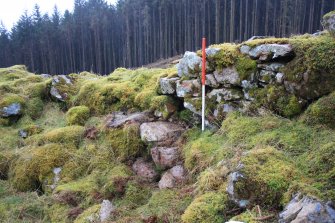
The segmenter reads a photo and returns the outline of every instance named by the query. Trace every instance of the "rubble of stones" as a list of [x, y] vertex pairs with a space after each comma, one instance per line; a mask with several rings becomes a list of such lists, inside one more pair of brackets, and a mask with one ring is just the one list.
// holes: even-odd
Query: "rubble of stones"
[[[253, 100], [249, 93], [253, 88], [263, 88], [270, 84], [287, 85], [287, 89], [290, 87], [288, 83], [284, 83], [285, 78], [285, 74], [280, 72], [281, 68], [285, 66], [288, 62], [294, 58], [294, 52], [290, 44], [263, 44], [252, 48], [243, 43], [239, 48], [241, 53], [248, 56], [257, 62], [257, 71], [255, 72], [246, 79], [242, 79], [235, 66], [226, 67], [221, 70], [213, 70], [209, 69], [214, 66], [211, 61], [208, 61], [206, 73], [206, 100], [210, 103], [214, 103], [214, 108], [206, 115], [208, 119], [219, 119], [228, 113], [236, 110], [245, 111]], [[197, 115], [201, 115], [201, 107], [199, 106], [201, 99], [201, 82], [200, 78], [201, 64], [201, 58], [194, 52], [186, 52], [184, 56], [177, 66], [178, 74], [179, 77], [169, 78], [160, 78], [160, 92], [163, 94], [176, 96], [184, 101], [184, 107]], [[207, 48], [206, 53], [207, 57], [212, 57], [223, 49], [215, 48]]]

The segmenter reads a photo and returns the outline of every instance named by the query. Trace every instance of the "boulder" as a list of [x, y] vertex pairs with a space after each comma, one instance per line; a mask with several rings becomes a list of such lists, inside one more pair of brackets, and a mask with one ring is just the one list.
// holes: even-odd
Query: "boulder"
[[164, 169], [173, 167], [178, 162], [179, 158], [179, 151], [178, 147], [155, 147], [151, 149], [151, 155], [154, 162], [159, 167]]
[[110, 128], [118, 128], [123, 126], [126, 124], [131, 124], [135, 123], [142, 124], [142, 123], [151, 121], [150, 113], [148, 112], [141, 112], [129, 114], [128, 115], [121, 112], [116, 112], [109, 116], [106, 122], [106, 126]]
[[194, 52], [192, 52], [186, 51], [183, 57], [179, 62], [177, 65], [178, 76], [181, 77], [185, 76], [188, 77], [197, 77], [201, 69], [201, 58]]
[[141, 124], [140, 129], [140, 131], [141, 139], [146, 142], [158, 142], [171, 141], [175, 140], [183, 133], [185, 129], [181, 126], [177, 124], [168, 122], [159, 121], [157, 122], [153, 122], [145, 123]]
[[158, 184], [158, 185], [160, 189], [171, 188], [177, 187], [179, 183], [183, 182], [186, 178], [186, 172], [183, 166], [179, 165], [178, 165], [165, 172], [162, 177]]
[[50, 90], [50, 94], [53, 99], [56, 100], [63, 102], [65, 102], [67, 97], [67, 93], [63, 93], [61, 94], [59, 90], [56, 87], [52, 86]]
[[206, 86], [213, 87], [211, 88], [215, 88], [219, 87], [219, 84], [215, 78], [213, 74], [207, 74], [206, 77]]
[[66, 84], [71, 85], [73, 84], [71, 78], [65, 75], [57, 75], [59, 76], [54, 76], [52, 80], [52, 85], [55, 85], [59, 83], [64, 82]]
[[48, 78], [52, 78], [52, 75], [48, 74], [41, 74], [40, 76], [43, 78], [48, 79]]
[[167, 95], [171, 95], [176, 93], [176, 82], [180, 79], [178, 78], [161, 78], [159, 82], [159, 90], [161, 94]]
[[[244, 179], [245, 178], [244, 175], [237, 170], [238, 171], [233, 172], [228, 175], [228, 183], [227, 188], [226, 190], [230, 199], [231, 200], [237, 205], [241, 208], [246, 208], [250, 202], [249, 200], [244, 199], [240, 198], [238, 194], [235, 193], [235, 185], [240, 179]], [[238, 168], [239, 169], [243, 168], [243, 166], [241, 163]]]
[[219, 48], [206, 48], [205, 53], [206, 51], [206, 57], [213, 57], [214, 56], [222, 50]]
[[185, 108], [189, 110], [195, 114], [201, 116], [201, 107], [195, 106], [200, 103], [201, 103], [202, 99], [200, 98], [193, 98], [185, 100], [184, 99], [184, 104], [183, 104]]
[[331, 223], [335, 222], [335, 212], [334, 208], [327, 204], [317, 200], [308, 196], [302, 196], [301, 194], [297, 194], [287, 205], [284, 209], [279, 215], [279, 223], [300, 223], [304, 222], [313, 223]]
[[153, 163], [149, 162], [147, 162], [142, 158], [138, 158], [132, 166], [133, 171], [135, 172], [137, 176], [138, 176], [144, 181], [149, 182], [153, 182], [157, 179], [158, 175], [158, 174], [155, 169]]
[[1, 117], [7, 118], [9, 117], [18, 116], [22, 115], [22, 107], [20, 103], [12, 103], [7, 106], [3, 107], [0, 111], [1, 111], [0, 113]]
[[216, 79], [218, 83], [223, 84], [229, 84], [233, 85], [240, 86], [241, 82], [239, 75], [235, 67], [227, 67], [229, 68], [224, 68], [221, 72], [217, 71], [214, 72], [215, 79]]
[[201, 93], [201, 87], [200, 83], [196, 78], [195, 80], [191, 80], [177, 81], [176, 88], [176, 92], [178, 97], [184, 97], [191, 96], [196, 97], [200, 95]]
[[249, 54], [249, 52], [251, 49], [252, 48], [247, 45], [242, 45], [240, 48], [240, 52], [243, 54]]
[[103, 200], [101, 205], [99, 213], [100, 221], [103, 222], [107, 221], [110, 217], [113, 211], [114, 213], [115, 209], [115, 206], [108, 200]]
[[65, 102], [66, 101], [68, 97], [68, 91], [67, 93], [65, 89], [69, 89], [72, 88], [73, 83], [72, 79], [69, 76], [63, 75], [52, 76], [52, 82], [50, 90], [51, 99], [52, 98], [57, 101]]
[[322, 22], [322, 24], [325, 30], [327, 30], [333, 35], [335, 35], [335, 11], [331, 11], [333, 12], [330, 12], [325, 15], [324, 16]]
[[268, 71], [279, 72], [281, 68], [283, 68], [285, 65], [282, 63], [274, 62], [272, 63], [265, 63], [259, 64], [256, 66], [260, 69]]
[[278, 59], [287, 58], [293, 56], [294, 54], [292, 46], [289, 44], [263, 44], [254, 48], [249, 51], [249, 56], [253, 59], [261, 61], [269, 61]]
[[207, 96], [211, 99], [214, 98], [216, 102], [220, 103], [224, 100], [225, 101], [229, 101], [238, 100], [242, 98], [243, 96], [242, 92], [240, 90], [234, 89], [223, 88], [221, 89], [215, 89], [210, 92]]
[[285, 75], [282, 73], [277, 73], [276, 76], [276, 82], [279, 84], [283, 84]]

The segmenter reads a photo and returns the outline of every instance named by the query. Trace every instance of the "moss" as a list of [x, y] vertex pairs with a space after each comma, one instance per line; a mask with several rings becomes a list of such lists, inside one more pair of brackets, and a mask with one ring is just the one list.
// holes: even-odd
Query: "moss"
[[39, 98], [33, 98], [31, 99], [30, 99], [27, 105], [26, 112], [26, 114], [30, 116], [31, 118], [35, 120], [39, 118], [42, 115], [44, 106], [44, 102]]
[[291, 118], [300, 114], [303, 110], [304, 104], [294, 95], [287, 92], [283, 86], [269, 85], [262, 89], [255, 89], [249, 93], [251, 96], [256, 99], [256, 101], [253, 106], [263, 106], [278, 114], [282, 116]]
[[[99, 221], [99, 213], [101, 205], [99, 204], [100, 205], [95, 205], [87, 209], [75, 219], [74, 223], [81, 223], [92, 222], [92, 220], [94, 221], [93, 222]], [[89, 219], [93, 219], [91, 220]]]
[[125, 195], [122, 202], [124, 202], [129, 206], [132, 208], [136, 208], [142, 205], [145, 205], [149, 200], [152, 194], [151, 188], [149, 186], [145, 185], [140, 185], [139, 183], [135, 182], [129, 182], [126, 187]]
[[6, 94], [0, 101], [0, 108], [3, 108], [10, 105], [14, 103], [17, 103], [24, 107], [25, 103], [25, 99], [18, 95], [12, 94]]
[[208, 192], [196, 198], [187, 208], [182, 216], [182, 222], [189, 223], [200, 223], [211, 222], [216, 223], [223, 222], [227, 220], [224, 215], [224, 212], [227, 207], [227, 201], [228, 199], [226, 195], [224, 194], [212, 192]]
[[84, 125], [87, 120], [90, 116], [90, 111], [88, 107], [84, 106], [79, 106], [75, 107], [72, 107], [66, 114], [66, 118], [68, 126], [69, 125]]
[[22, 146], [23, 142], [22, 138], [18, 136], [18, 130], [8, 127], [0, 127], [0, 150], [1, 152], [6, 151], [14, 151], [14, 150], [19, 148]]
[[236, 68], [241, 80], [249, 80], [254, 73], [256, 72], [257, 68], [257, 64], [255, 60], [250, 59], [250, 57], [243, 55], [239, 55], [239, 56], [236, 61], [236, 65], [235, 63]]
[[256, 220], [258, 219], [262, 219], [262, 217], [267, 216], [271, 216], [271, 215], [275, 216], [276, 214], [277, 213], [273, 213], [267, 210], [261, 209], [259, 209], [255, 207], [256, 208], [254, 208], [250, 210], [249, 209], [238, 215], [229, 220], [234, 221], [239, 221], [247, 223], [253, 223], [270, 222], [274, 222], [277, 220], [276, 217], [271, 218], [265, 221], [266, 220]]
[[246, 45], [247, 45], [252, 48], [253, 48], [260, 45], [265, 44], [287, 44], [289, 43], [289, 39], [287, 38], [266, 38], [262, 39], [257, 39], [244, 42], [242, 43]]
[[55, 103], [47, 103], [44, 107], [43, 111], [41, 115], [35, 122], [38, 125], [42, 128], [46, 130], [57, 129], [55, 128], [65, 127], [66, 125], [66, 121], [64, 112], [60, 109], [59, 105]]
[[39, 147], [31, 148], [27, 148], [24, 153], [21, 153], [19, 157], [13, 162], [13, 167], [10, 171], [9, 178], [11, 182], [16, 189], [20, 191], [24, 191], [35, 190], [43, 191], [47, 188], [45, 186], [52, 183], [52, 172], [53, 168], [63, 166], [69, 158], [69, 154], [72, 149], [71, 147], [65, 147], [58, 144], [49, 144]]
[[146, 219], [150, 217], [156, 217], [158, 221], [180, 222], [180, 216], [191, 202], [192, 199], [190, 195], [179, 190], [169, 190], [166, 189], [162, 190], [153, 192], [153, 194], [146, 205], [140, 207], [140, 208], [136, 209], [136, 213]]
[[6, 180], [8, 177], [9, 168], [11, 163], [14, 158], [14, 154], [11, 152], [5, 151], [7, 152], [2, 152], [0, 155], [0, 180]]
[[264, 207], [278, 208], [280, 205], [280, 201], [289, 187], [291, 182], [302, 177], [296, 167], [280, 152], [273, 148], [270, 147], [262, 149], [255, 149], [250, 151], [247, 156], [241, 158], [241, 162], [244, 166], [241, 172], [243, 174], [244, 178], [235, 184], [236, 193], [240, 195], [244, 199], [251, 199], [252, 203], [260, 205]]
[[67, 205], [59, 204], [56, 203], [56, 204], [49, 205], [51, 206], [47, 208], [46, 212], [48, 216], [48, 220], [51, 222], [66, 223], [71, 221], [68, 218], [68, 213], [70, 209], [71, 208]]
[[101, 143], [101, 147], [108, 148], [111, 153], [112, 159], [117, 159], [122, 161], [133, 158], [141, 152], [144, 147], [144, 145], [140, 137], [139, 128], [139, 124], [130, 124], [123, 127], [123, 129], [106, 129], [101, 135], [99, 140]]
[[208, 59], [209, 62], [214, 64], [213, 67], [218, 70], [222, 70], [223, 68], [231, 66], [235, 64], [236, 62], [236, 60], [240, 54], [239, 52], [238, 45], [228, 43], [224, 43], [224, 44], [210, 46], [211, 48], [215, 48], [220, 49], [220, 51], [212, 56], [209, 56]]
[[70, 127], [65, 127], [52, 130], [44, 134], [43, 135], [42, 142], [47, 143], [58, 143], [71, 144], [78, 145], [82, 139], [85, 130], [84, 127], [78, 126], [68, 126]]
[[[335, 13], [335, 11], [330, 11], [332, 12], [329, 12], [323, 16], [323, 19], [322, 24], [325, 29], [328, 29], [326, 28], [330, 27], [330, 25], [328, 21], [331, 17], [334, 17]], [[332, 35], [335, 36], [334, 30], [329, 30]]]
[[216, 191], [222, 189], [223, 185], [225, 185], [225, 178], [227, 175], [229, 171], [226, 167], [221, 167], [223, 168], [209, 168], [204, 171], [200, 173], [199, 177], [197, 179], [197, 192], [201, 194], [202, 194], [209, 191]]
[[152, 97], [151, 101], [150, 110], [155, 111], [162, 113], [162, 117], [163, 119], [167, 119], [171, 117], [177, 110], [179, 106], [179, 104], [176, 100], [169, 96], [163, 95], [159, 96], [156, 96]]
[[332, 128], [334, 128], [335, 124], [335, 92], [327, 96], [321, 98], [317, 101], [309, 106], [302, 118], [303, 121], [308, 124], [313, 125], [323, 125]]
[[335, 87], [335, 81], [334, 77], [335, 73], [335, 58], [333, 58], [335, 47], [335, 43], [330, 35], [324, 35], [319, 37], [309, 36], [299, 36], [289, 39], [289, 43], [292, 44], [294, 52], [296, 53], [296, 57], [281, 70], [285, 74], [285, 78], [290, 82], [302, 87], [295, 91], [297, 95], [305, 99], [314, 99], [334, 91]]
[[201, 134], [197, 139], [191, 140], [184, 146], [183, 151], [185, 159], [185, 166], [189, 171], [194, 172], [200, 172], [211, 165], [215, 164], [225, 158], [229, 155], [229, 150], [226, 150], [223, 144], [221, 136], [216, 134], [211, 134], [210, 132], [206, 132]]

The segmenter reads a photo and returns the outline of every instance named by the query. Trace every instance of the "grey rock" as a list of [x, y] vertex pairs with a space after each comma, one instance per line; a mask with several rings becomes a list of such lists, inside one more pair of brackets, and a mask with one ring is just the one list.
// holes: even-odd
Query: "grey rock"
[[186, 177], [186, 172], [183, 166], [179, 165], [178, 165], [165, 172], [162, 177], [158, 184], [158, 185], [160, 189], [171, 188], [178, 186], [178, 184], [184, 181]]
[[275, 72], [266, 70], [261, 70], [259, 74], [259, 76], [258, 80], [264, 83], [269, 84], [267, 83], [272, 83], [272, 82], [276, 76]]
[[207, 74], [206, 77], [206, 85], [210, 87], [216, 88], [219, 87], [219, 84], [215, 78], [213, 74]]
[[282, 63], [275, 62], [271, 63], [258, 64], [257, 67], [263, 70], [271, 71], [275, 72], [279, 72], [280, 68], [284, 67], [285, 65]]
[[20, 103], [13, 103], [9, 105], [5, 107], [4, 107], [0, 110], [1, 112], [1, 116], [7, 118], [7, 117], [18, 116], [22, 115], [22, 107]]
[[322, 24], [324, 29], [327, 30], [334, 35], [335, 33], [335, 13], [333, 12], [331, 12], [327, 14], [323, 17]]
[[40, 76], [43, 78], [48, 79], [48, 78], [52, 78], [52, 75], [48, 74], [41, 74]]
[[246, 208], [247, 206], [250, 202], [247, 200], [243, 199], [239, 199], [239, 197], [236, 193], [235, 195], [235, 184], [240, 180], [238, 179], [244, 178], [243, 174], [242, 174], [238, 171], [234, 172], [233, 172], [228, 175], [228, 183], [226, 191], [227, 192], [230, 199], [231, 200], [235, 202], [240, 208]]
[[243, 97], [242, 92], [236, 89], [228, 89], [224, 88], [222, 89], [215, 89], [210, 92], [207, 96], [211, 99], [213, 98], [217, 101], [216, 102], [220, 103], [224, 100], [225, 101], [231, 101], [240, 99]]
[[199, 81], [195, 79], [196, 80], [191, 80], [177, 81], [176, 92], [178, 97], [182, 97], [191, 96], [196, 97], [200, 95], [201, 91], [201, 86]]
[[57, 185], [60, 180], [60, 174], [62, 170], [62, 168], [61, 167], [57, 167], [53, 169], [54, 178], [53, 179], [53, 183], [54, 184], [50, 185], [50, 187], [53, 191], [57, 186]]
[[101, 223], [102, 222], [107, 221], [110, 217], [113, 211], [114, 213], [115, 209], [115, 206], [108, 200], [103, 200], [101, 205], [99, 213]]
[[280, 84], [283, 84], [285, 75], [282, 73], [277, 73], [276, 76], [276, 82]]
[[308, 196], [302, 196], [301, 194], [297, 194], [286, 206], [283, 211], [279, 215], [279, 223], [301, 223], [305, 222], [312, 223], [331, 223], [335, 222], [335, 210], [329, 205]]
[[177, 65], [178, 76], [181, 77], [185, 76], [188, 77], [196, 77], [199, 72], [200, 72], [201, 68], [201, 58], [194, 52], [192, 52], [186, 51], [183, 57]]
[[191, 98], [193, 99], [185, 100], [184, 103], [184, 107], [189, 110], [195, 114], [199, 115], [200, 117], [201, 115], [201, 110], [196, 108], [195, 104], [199, 103], [199, 101], [203, 100], [200, 98]]
[[180, 79], [178, 78], [161, 78], [159, 83], [160, 87], [160, 93], [166, 95], [171, 95], [176, 93], [176, 82]]
[[129, 114], [127, 115], [121, 112], [116, 112], [109, 116], [106, 123], [106, 125], [107, 127], [112, 128], [116, 128], [124, 126], [125, 124], [129, 124], [136, 123], [141, 124], [145, 122], [148, 122], [152, 120], [151, 116], [149, 112], [141, 112]]
[[52, 84], [55, 85], [61, 82], [61, 78], [65, 83], [66, 84], [71, 85], [73, 84], [71, 78], [65, 75], [57, 75], [59, 76], [54, 76], [52, 80]]
[[19, 130], [19, 136], [22, 138], [27, 138], [28, 136], [28, 132], [24, 130], [20, 129], [22, 130]]
[[147, 162], [142, 158], [138, 158], [132, 166], [133, 171], [144, 181], [149, 182], [153, 182], [157, 179], [158, 175], [158, 174], [155, 169], [153, 163], [149, 162]]
[[250, 96], [249, 91], [252, 89], [257, 88], [257, 85], [255, 83], [251, 83], [251, 82], [247, 80], [243, 80], [242, 83], [242, 89], [244, 96], [245, 99], [250, 101], [255, 100]]
[[146, 142], [162, 142], [166, 141], [173, 140], [179, 137], [185, 129], [181, 126], [177, 124], [168, 122], [159, 121], [157, 122], [153, 122], [145, 123], [141, 124], [140, 129], [140, 131], [141, 139]]
[[253, 59], [257, 59], [261, 61], [269, 61], [271, 60], [283, 58], [291, 56], [294, 54], [292, 46], [289, 44], [265, 44], [257, 46], [249, 51], [249, 56]]
[[204, 51], [206, 52], [206, 56], [209, 57], [215, 56], [217, 53], [221, 51], [221, 49], [219, 48], [208, 48]]
[[59, 91], [56, 87], [52, 86], [50, 90], [50, 94], [53, 99], [63, 102], [65, 102], [66, 98], [67, 98], [67, 94], [66, 93], [62, 94]]
[[151, 149], [151, 155], [153, 160], [156, 165], [163, 169], [170, 168], [177, 164], [179, 157], [180, 156], [178, 147], [155, 147]]
[[214, 73], [215, 79], [216, 79], [218, 83], [223, 84], [228, 84], [240, 86], [241, 82], [239, 75], [235, 67], [234, 67], [223, 68], [222, 72], [215, 71]]
[[226, 104], [226, 103], [224, 104], [219, 104], [216, 109], [215, 109], [213, 113], [216, 118], [220, 117], [221, 116], [225, 116], [226, 114], [237, 110], [238, 109], [234, 106], [230, 104]]
[[243, 54], [249, 54], [249, 51], [252, 49], [247, 45], [242, 45], [240, 48], [240, 52]]

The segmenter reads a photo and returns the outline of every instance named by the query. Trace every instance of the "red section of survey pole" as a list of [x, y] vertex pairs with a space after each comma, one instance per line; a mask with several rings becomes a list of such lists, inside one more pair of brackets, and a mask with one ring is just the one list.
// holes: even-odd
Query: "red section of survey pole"
[[203, 38], [202, 41], [202, 85], [205, 85], [206, 77], [206, 38]]

